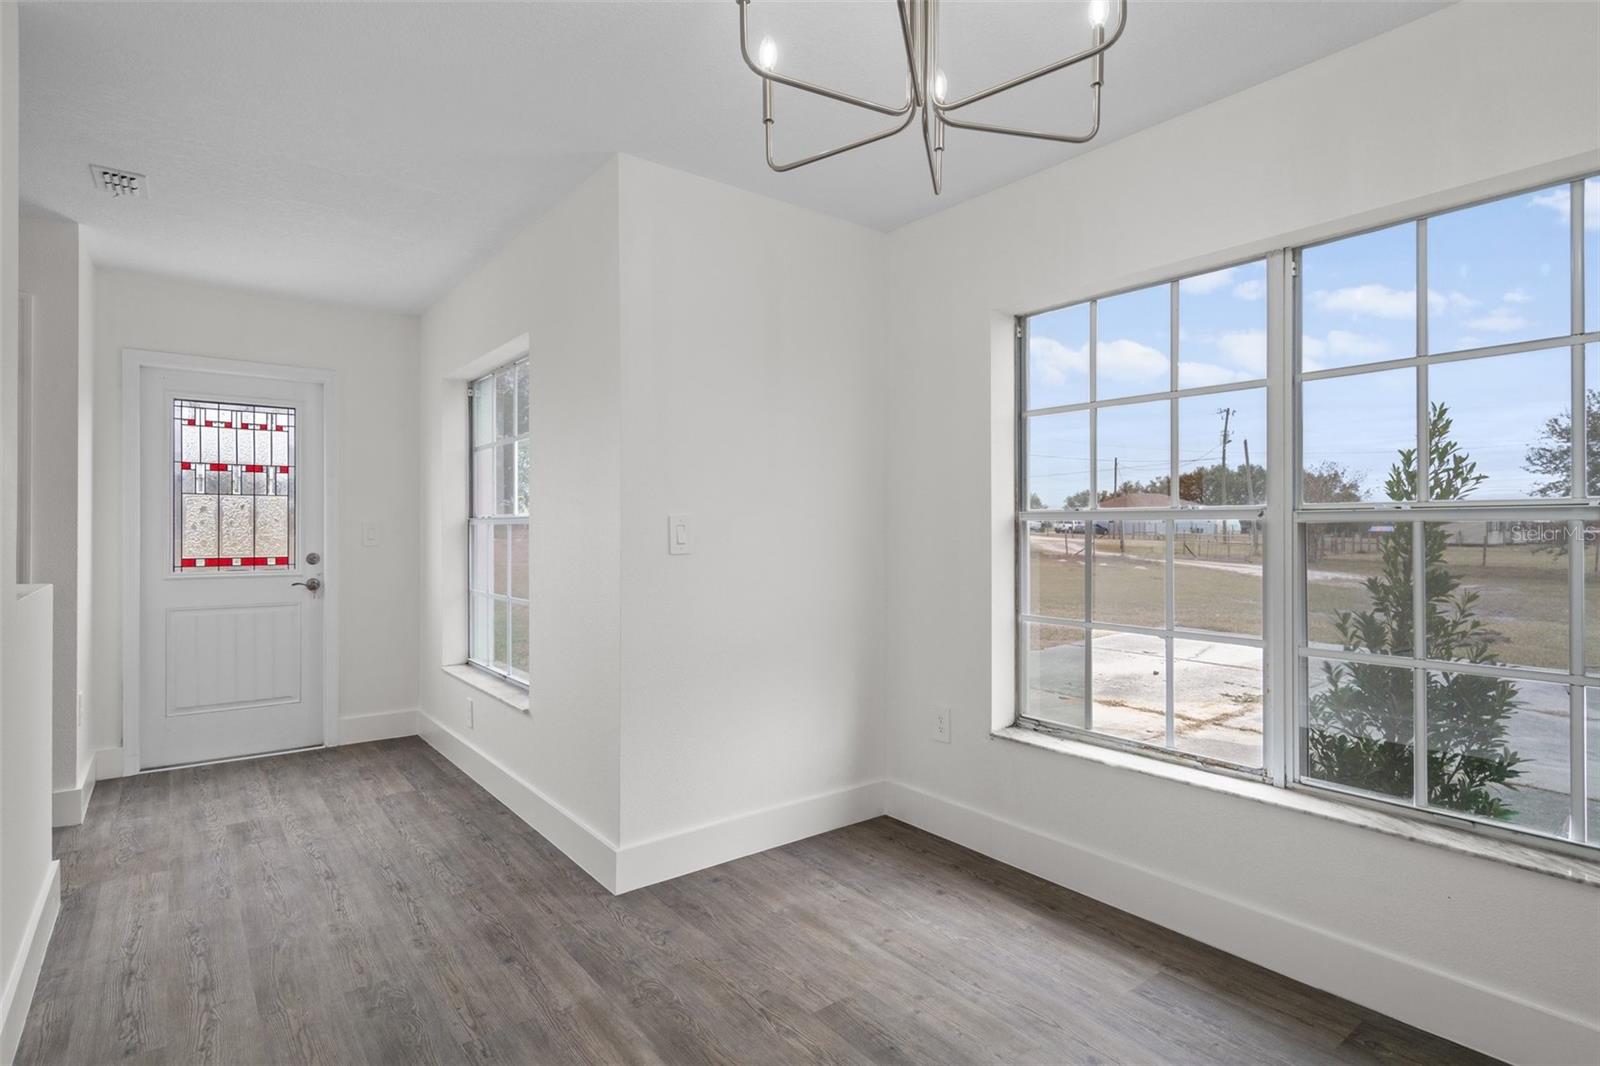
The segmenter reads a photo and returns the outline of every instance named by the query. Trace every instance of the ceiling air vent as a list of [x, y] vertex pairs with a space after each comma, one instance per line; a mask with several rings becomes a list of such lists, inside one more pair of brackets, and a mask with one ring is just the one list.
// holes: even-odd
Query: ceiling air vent
[[131, 197], [144, 198], [146, 194], [146, 176], [142, 174], [91, 164], [90, 168], [95, 187], [115, 197]]

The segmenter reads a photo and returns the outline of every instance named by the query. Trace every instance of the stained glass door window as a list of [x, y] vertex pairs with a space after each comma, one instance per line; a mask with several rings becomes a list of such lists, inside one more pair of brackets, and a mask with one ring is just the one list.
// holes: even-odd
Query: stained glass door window
[[295, 409], [291, 407], [176, 399], [173, 404], [173, 567], [175, 571], [287, 568], [294, 558]]

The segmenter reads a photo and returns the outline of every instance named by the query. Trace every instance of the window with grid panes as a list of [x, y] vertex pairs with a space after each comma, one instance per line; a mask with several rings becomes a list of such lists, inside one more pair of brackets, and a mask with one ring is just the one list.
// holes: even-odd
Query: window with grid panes
[[469, 390], [470, 423], [469, 594], [468, 662], [512, 682], [527, 684], [529, 673], [529, 359], [525, 356], [471, 383]]

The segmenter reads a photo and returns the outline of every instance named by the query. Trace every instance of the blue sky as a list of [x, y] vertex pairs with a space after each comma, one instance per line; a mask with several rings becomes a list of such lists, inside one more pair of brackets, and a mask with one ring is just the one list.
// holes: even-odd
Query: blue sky
[[[1428, 224], [1427, 299], [1431, 354], [1565, 335], [1570, 329], [1570, 197], [1564, 185], [1432, 217]], [[1302, 352], [1306, 370], [1362, 364], [1416, 354], [1416, 226], [1405, 224], [1306, 249], [1302, 257]], [[1522, 469], [1526, 448], [1537, 441], [1546, 420], [1568, 409], [1568, 348], [1433, 366], [1429, 371], [1430, 399], [1447, 403], [1455, 416], [1455, 436], [1489, 478], [1473, 495], [1478, 499], [1525, 497], [1538, 478]], [[1415, 372], [1404, 370], [1306, 384], [1304, 409], [1306, 465], [1332, 460], [1364, 476], [1367, 499], [1382, 496], [1382, 480], [1400, 447], [1415, 443]], [[1265, 264], [1260, 261], [1179, 282], [1179, 387], [1196, 387], [1257, 379], [1265, 375]], [[1170, 286], [1160, 285], [1099, 301], [1098, 392], [1102, 400], [1166, 390], [1170, 373]], [[1033, 316], [1029, 325], [1029, 407], [1088, 401], [1088, 305]], [[1251, 459], [1261, 463], [1265, 454], [1265, 402], [1259, 389], [1180, 400], [1179, 427], [1180, 471], [1219, 461], [1222, 407], [1232, 408], [1229, 463], [1242, 462], [1242, 440], [1251, 439]], [[1103, 410], [1100, 427], [1102, 487], [1108, 487], [1113, 459], [1140, 482], [1167, 473], [1168, 405], [1163, 401]], [[1088, 484], [1087, 415], [1037, 419], [1030, 446], [1030, 486], [1051, 507]], [[1600, 179], [1589, 179], [1585, 190], [1586, 328], [1600, 327]]]

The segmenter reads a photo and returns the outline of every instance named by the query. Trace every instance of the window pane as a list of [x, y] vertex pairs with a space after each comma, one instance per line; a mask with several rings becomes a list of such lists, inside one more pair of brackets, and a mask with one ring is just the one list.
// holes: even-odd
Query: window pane
[[1262, 630], [1262, 556], [1264, 540], [1260, 523], [1253, 521], [1196, 521], [1181, 518], [1176, 522], [1174, 549], [1175, 621], [1178, 626], [1258, 637]]
[[1088, 401], [1089, 304], [1085, 303], [1032, 317], [1027, 322], [1027, 407], [1031, 409], [1080, 403]]
[[494, 466], [495, 450], [492, 446], [473, 451], [472, 460], [472, 513], [474, 517], [492, 516], [495, 512], [496, 498], [494, 486]]
[[1590, 332], [1600, 330], [1600, 176], [1587, 179], [1584, 185], [1584, 273], [1586, 310], [1585, 315], [1585, 329]]
[[509, 600], [497, 599], [493, 601], [493, 656], [491, 660], [493, 667], [503, 673], [508, 671], [509, 665], [510, 629]]
[[1171, 387], [1170, 365], [1171, 285], [1164, 284], [1097, 301], [1095, 385], [1098, 399], [1169, 391]]
[[1301, 258], [1302, 368], [1308, 371], [1416, 355], [1416, 225], [1408, 223], [1303, 250]]
[[511, 628], [510, 673], [513, 678], [525, 682], [528, 678], [529, 652], [528, 634], [529, 614], [529, 606], [524, 603], [513, 603], [510, 608]]
[[1416, 432], [1416, 372], [1411, 368], [1305, 382], [1302, 395], [1302, 490], [1305, 503], [1325, 503], [1414, 499]]
[[1587, 733], [1586, 747], [1587, 761], [1588, 809], [1587, 813], [1588, 839], [1591, 843], [1600, 843], [1600, 700], [1593, 689], [1586, 689]]
[[516, 399], [515, 392], [515, 371], [513, 367], [507, 366], [495, 371], [495, 427], [498, 437], [504, 438], [513, 436], [515, 432]]
[[516, 389], [516, 409], [515, 432], [520, 435], [529, 432], [530, 388], [530, 362], [525, 359], [518, 361], [515, 365]]
[[221, 506], [220, 539], [221, 555], [232, 557], [247, 557], [255, 555], [254, 546], [254, 502], [252, 496], [224, 495], [220, 497]]
[[470, 600], [469, 656], [474, 662], [489, 663], [492, 657], [493, 612], [491, 598], [481, 595], [472, 595]]
[[1600, 523], [1585, 521], [1583, 528], [1583, 551], [1585, 629], [1585, 662], [1588, 673], [1600, 673]]
[[1030, 509], [1082, 508], [1088, 505], [1090, 476], [1089, 412], [1031, 416], [1027, 421], [1027, 455], [1026, 476]]
[[510, 538], [511, 526], [503, 524], [490, 526], [493, 530], [493, 593], [503, 596], [509, 594], [510, 568]]
[[1266, 336], [1267, 314], [1265, 261], [1260, 261], [1186, 279], [1179, 283], [1179, 388], [1202, 387], [1230, 382], [1266, 378]]
[[256, 497], [256, 529], [255, 533], [257, 554], [264, 556], [287, 557], [290, 553], [288, 534], [288, 498], [284, 496], [263, 496]]
[[469, 533], [471, 544], [470, 589], [476, 592], [493, 592], [493, 545], [495, 528], [492, 524], [477, 523], [470, 526]]
[[1235, 505], [1261, 503], [1266, 499], [1267, 477], [1266, 390], [1254, 389], [1182, 398], [1179, 402], [1179, 494], [1182, 501], [1206, 505]]
[[208, 559], [218, 556], [218, 497], [213, 495], [184, 495], [182, 503], [181, 557], [189, 559]]
[[525, 599], [529, 597], [529, 571], [530, 561], [529, 528], [525, 523], [508, 526], [510, 541], [510, 596]]
[[1561, 215], [1570, 217], [1569, 190], [1565, 185], [1535, 193], [1523, 194], [1432, 217], [1427, 226], [1429, 295], [1429, 345], [1432, 352], [1445, 352], [1569, 334], [1571, 330], [1571, 230]]
[[496, 469], [495, 473], [496, 507], [495, 514], [504, 516], [514, 514], [516, 462], [516, 451], [514, 443], [496, 445], [495, 452]]
[[1509, 822], [1541, 832], [1564, 836], [1571, 820], [1569, 739], [1570, 705], [1567, 686], [1454, 673], [1430, 672], [1428, 676], [1429, 805]]
[[515, 442], [514, 481], [515, 513], [519, 515], [529, 514], [529, 441], [525, 439]]
[[[1572, 356], [1569, 348], [1433, 365], [1428, 368], [1429, 404], [1433, 407], [1431, 434], [1437, 434], [1444, 418], [1449, 420], [1449, 430], [1430, 444], [1430, 492], [1435, 499], [1511, 499], [1535, 496], [1564, 497], [1570, 494], [1572, 469], [1570, 431]], [[1453, 445], [1463, 461], [1476, 465], [1471, 472], [1440, 460], [1440, 446]]]
[[1307, 632], [1311, 646], [1394, 655], [1411, 655], [1414, 643], [1412, 588], [1412, 531], [1409, 523], [1306, 523], [1302, 532], [1306, 575]]
[[1179, 750], [1256, 769], [1264, 765], [1262, 718], [1263, 708], [1262, 651], [1258, 648], [1174, 638], [1174, 676], [1175, 748]]
[[1080, 728], [1084, 727], [1084, 631], [1077, 627], [1031, 624], [1024, 624], [1025, 656], [1026, 715], [1036, 719]]
[[1092, 663], [1092, 727], [1095, 732], [1156, 745], [1164, 745], [1166, 734], [1166, 643], [1165, 638], [1095, 629], [1093, 636]]
[[1026, 613], [1066, 619], [1085, 619], [1086, 578], [1084, 522], [1047, 523], [1036, 521], [1028, 523], [1028, 602], [1024, 609]]
[[1425, 522], [1429, 610], [1427, 630], [1428, 656], [1438, 659], [1507, 664], [1567, 671], [1569, 663], [1569, 562], [1566, 523], [1518, 522]]
[[1414, 689], [1413, 670], [1368, 664], [1312, 659], [1305, 663], [1308, 674], [1304, 740], [1304, 776], [1388, 796], [1411, 797], [1413, 789]]
[[1166, 521], [1157, 519], [1120, 520], [1100, 518], [1095, 520], [1106, 527], [1105, 535], [1097, 536], [1094, 547], [1094, 580], [1092, 618], [1116, 623], [1154, 627], [1165, 627]]
[[472, 388], [472, 444], [476, 446], [491, 442], [494, 437], [494, 423], [493, 404], [494, 398], [493, 377], [489, 376], [474, 382]]
[[[1585, 420], [1588, 434], [1586, 459], [1588, 490], [1591, 498], [1600, 498], [1600, 344], [1590, 344], [1584, 349], [1585, 369]], [[1600, 273], [1600, 263], [1596, 270]]]
[[1170, 507], [1171, 458], [1169, 445], [1171, 401], [1161, 401], [1101, 408], [1095, 412], [1098, 491], [1102, 507]]

